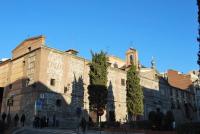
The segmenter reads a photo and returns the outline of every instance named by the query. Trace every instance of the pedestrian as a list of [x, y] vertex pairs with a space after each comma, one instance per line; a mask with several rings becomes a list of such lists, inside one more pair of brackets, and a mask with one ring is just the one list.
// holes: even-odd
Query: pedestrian
[[43, 123], [44, 121], [43, 127], [46, 127], [46, 116], [43, 117]]
[[16, 128], [18, 125], [19, 117], [17, 113], [14, 118], [14, 123]]
[[3, 123], [5, 123], [5, 120], [7, 116], [5, 112], [3, 112], [2, 117]]
[[40, 120], [40, 128], [44, 127], [43, 126], [43, 117], [41, 117]]
[[37, 128], [37, 123], [36, 125], [37, 121], [37, 116], [35, 114], [33, 121], [33, 128]]
[[172, 123], [172, 127], [174, 131], [176, 127], [175, 119]]
[[47, 117], [46, 122], [46, 127], [48, 127], [49, 121], [49, 117]]
[[81, 123], [80, 125], [83, 133], [85, 134], [87, 122], [86, 122], [85, 118], [82, 118]]
[[11, 123], [11, 115], [9, 113], [7, 116], [7, 124], [10, 125]]
[[56, 125], [56, 115], [54, 113], [53, 118], [53, 127], [57, 126]]
[[35, 128], [39, 128], [39, 117], [36, 115], [35, 114], [34, 121], [34, 126]]
[[20, 122], [21, 121], [22, 126], [24, 126], [25, 120], [25, 114], [22, 114], [21, 118]]
[[161, 130], [161, 125], [163, 118], [163, 114], [160, 110], [160, 108], [155, 109], [157, 110], [156, 115], [156, 128], [157, 130]]

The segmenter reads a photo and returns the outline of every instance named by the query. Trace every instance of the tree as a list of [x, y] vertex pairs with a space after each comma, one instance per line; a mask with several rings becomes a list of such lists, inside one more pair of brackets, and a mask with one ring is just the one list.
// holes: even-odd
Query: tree
[[127, 82], [126, 86], [127, 90], [127, 105], [128, 113], [135, 118], [133, 119], [135, 120], [138, 115], [143, 115], [143, 93], [142, 89], [140, 85], [140, 80], [138, 76], [138, 72], [136, 70], [136, 66], [132, 64], [128, 71], [127, 72]]
[[[96, 111], [97, 114], [97, 111], [101, 109], [105, 109], [105, 107], [107, 103], [107, 93], [108, 95], [107, 86], [107, 77], [108, 71], [107, 73], [108, 64], [106, 54], [106, 53], [102, 51], [99, 53], [95, 53], [91, 52], [92, 56], [92, 62], [88, 65], [90, 65], [90, 70], [89, 74], [90, 80], [90, 84], [88, 87], [88, 92], [89, 96], [88, 98], [89, 100], [90, 110], [95, 111]], [[97, 115], [97, 120], [98, 118], [98, 113]]]
[[[199, 43], [199, 49], [198, 54], [198, 58], [197, 62], [200, 67], [200, 0], [197, 0], [198, 12], [198, 24], [199, 22], [198, 35], [197, 40]], [[200, 73], [200, 70], [199, 71]]]

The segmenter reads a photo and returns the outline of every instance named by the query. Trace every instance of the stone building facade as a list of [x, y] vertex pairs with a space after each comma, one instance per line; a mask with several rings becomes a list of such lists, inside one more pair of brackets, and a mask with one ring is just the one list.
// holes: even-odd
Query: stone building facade
[[[88, 65], [89, 61], [76, 55], [75, 50], [70, 50], [65, 52], [50, 48], [45, 45], [45, 36], [40, 36], [38, 37], [31, 38], [24, 41], [12, 51], [13, 54], [12, 58], [4, 62], [0, 63], [0, 72], [1, 76], [0, 83], [0, 87], [4, 88], [4, 96], [2, 102], [1, 112], [9, 113], [9, 108], [7, 105], [7, 100], [12, 96], [14, 104], [10, 108], [11, 117], [18, 113], [20, 114], [25, 113], [27, 119], [27, 123], [31, 123], [35, 114], [43, 115], [49, 117], [50, 121], [54, 114], [61, 125], [70, 122], [69, 124], [77, 123], [77, 109], [82, 109], [82, 116], [84, 116], [88, 119], [90, 113], [89, 109], [88, 94], [87, 89], [89, 82], [89, 67]], [[125, 121], [126, 117], [126, 88], [124, 83], [126, 80], [126, 72], [118, 68], [114, 68], [110, 66], [108, 70], [108, 83], [109, 97], [108, 106], [106, 111], [101, 120], [106, 120], [113, 111], [117, 121]]]
[[168, 83], [169, 83], [171, 87], [169, 91], [170, 91], [169, 97], [170, 95], [171, 108], [175, 115], [176, 115], [176, 119], [178, 123], [190, 121], [192, 120], [195, 121], [197, 120], [197, 110], [195, 87], [193, 81], [193, 77], [189, 74], [183, 74], [177, 71], [173, 70], [168, 70], [167, 74]]
[[149, 112], [154, 111], [155, 111], [159, 108], [161, 112], [165, 113], [170, 110], [169, 94], [168, 94], [170, 86], [166, 80], [159, 76], [159, 74], [155, 69], [151, 68], [141, 68], [140, 71], [140, 81], [142, 88], [143, 86], [144, 98], [144, 119], [148, 119]]
[[[14, 116], [17, 112], [20, 116], [23, 112], [26, 116], [27, 124], [31, 124], [35, 115], [50, 117], [50, 123], [54, 115], [56, 116], [56, 120], [58, 120], [60, 125], [71, 127], [75, 126], [74, 124], [78, 123], [79, 116], [78, 111], [82, 111], [80, 115], [86, 117], [87, 121], [91, 117], [95, 117], [93, 113], [89, 109], [88, 90], [87, 88], [89, 84], [89, 61], [77, 55], [78, 51], [71, 49], [64, 51], [57, 50], [46, 46], [44, 36], [30, 38], [25, 40], [12, 51], [12, 58], [0, 63], [0, 89], [4, 91], [2, 99], [1, 112], [9, 113], [9, 108], [11, 116]], [[126, 72], [132, 63], [136, 65], [138, 72], [139, 70], [140, 83], [143, 88], [144, 94], [144, 114], [143, 119], [147, 120], [150, 111], [155, 111], [159, 107], [164, 114], [167, 110], [172, 110], [170, 93], [172, 88], [167, 79], [160, 74], [156, 69], [154, 65], [150, 68], [146, 68], [139, 64], [138, 53], [135, 49], [131, 48], [126, 52], [126, 61], [114, 56], [108, 56], [108, 58], [110, 65], [108, 69], [108, 81], [107, 85], [108, 89], [108, 102], [106, 110], [102, 117], [102, 121], [108, 121], [114, 118], [116, 121], [125, 122], [127, 119], [126, 94]], [[9, 98], [13, 98], [13, 106], [8, 107], [7, 102]]]

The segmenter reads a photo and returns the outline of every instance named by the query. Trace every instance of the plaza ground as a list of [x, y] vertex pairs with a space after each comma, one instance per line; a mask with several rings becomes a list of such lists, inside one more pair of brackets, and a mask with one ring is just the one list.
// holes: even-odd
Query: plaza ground
[[[65, 129], [51, 128], [37, 129], [30, 127], [23, 127], [25, 128], [21, 128], [13, 132], [12, 134], [84, 134], [81, 132], [76, 131], [78, 130], [74, 130]], [[84, 133], [86, 134], [176, 134], [176, 132], [172, 132], [156, 131], [145, 131], [141, 132], [143, 131], [137, 132], [125, 131], [121, 132], [115, 131], [101, 131], [89, 130]]]

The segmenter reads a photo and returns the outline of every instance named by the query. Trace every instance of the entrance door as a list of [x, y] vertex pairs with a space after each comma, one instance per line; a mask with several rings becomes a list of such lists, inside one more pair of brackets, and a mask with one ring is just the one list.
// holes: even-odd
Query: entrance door
[[115, 122], [116, 121], [115, 118], [115, 112], [113, 111], [109, 111], [109, 121], [111, 122]]
[[3, 94], [4, 88], [2, 87], [0, 87], [0, 114], [1, 112], [2, 102], [3, 98]]

